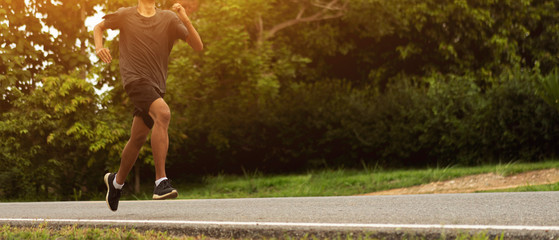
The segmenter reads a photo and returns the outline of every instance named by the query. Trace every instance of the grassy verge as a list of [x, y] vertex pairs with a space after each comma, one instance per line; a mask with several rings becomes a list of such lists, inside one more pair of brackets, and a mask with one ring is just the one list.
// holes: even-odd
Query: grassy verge
[[[179, 236], [171, 235], [165, 232], [153, 231], [138, 231], [134, 229], [118, 228], [82, 228], [74, 226], [69, 226], [58, 228], [54, 228], [43, 225], [36, 227], [16, 227], [4, 225], [0, 227], [0, 239], [29, 239], [33, 240], [60, 239], [141, 239], [151, 240], [153, 239], [162, 240], [187, 240], [210, 239], [203, 236], [194, 237], [188, 236]], [[454, 237], [448, 238], [443, 235], [438, 239], [481, 240], [487, 240], [491, 239], [500, 240], [504, 238], [504, 233], [499, 236], [492, 237], [485, 232], [480, 232], [473, 234], [461, 233]], [[424, 236], [406, 235], [400, 239], [413, 240], [426, 239]], [[299, 238], [284, 236], [283, 239], [294, 239], [309, 240], [320, 239], [313, 236], [306, 236]], [[366, 235], [356, 238], [366, 240], [376, 240], [377, 238]], [[350, 239], [350, 237], [331, 238], [341, 240], [346, 239]]]
[[485, 192], [522, 192], [541, 191], [559, 191], [559, 183], [554, 183], [556, 184], [536, 185], [528, 185], [515, 188], [505, 189], [486, 191], [482, 191]]
[[17, 227], [6, 225], [0, 226], [0, 239], [71, 239], [174, 239], [181, 240], [186, 239], [190, 240], [197, 239], [207, 239], [203, 236], [197, 237], [192, 237], [184, 236], [180, 237], [170, 235], [164, 232], [154, 231], [138, 231], [134, 229], [118, 228], [82, 228], [74, 226], [69, 226], [58, 228], [49, 227], [45, 224], [42, 224], [37, 227]]
[[[553, 168], [559, 168], [559, 160], [535, 163], [512, 163], [471, 167], [463, 167], [453, 166], [441, 168], [433, 168], [417, 170], [387, 170], [366, 166], [360, 170], [349, 170], [345, 169], [314, 171], [303, 174], [266, 176], [258, 172], [246, 172], [243, 176], [221, 175], [205, 177], [201, 183], [192, 184], [174, 183], [180, 193], [180, 198], [191, 199], [219, 198], [276, 197], [328, 196], [343, 196], [363, 194], [378, 191], [411, 186], [437, 181], [446, 180], [464, 176], [491, 172], [505, 176], [528, 171]], [[150, 199], [152, 185], [145, 188], [144, 194], [126, 196], [130, 199]]]

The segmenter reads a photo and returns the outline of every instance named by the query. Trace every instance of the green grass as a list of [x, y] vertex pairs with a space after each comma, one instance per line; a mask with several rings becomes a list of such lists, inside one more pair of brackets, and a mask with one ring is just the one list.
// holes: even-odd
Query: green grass
[[180, 236], [172, 236], [165, 232], [153, 231], [138, 231], [134, 229], [120, 228], [82, 228], [74, 226], [56, 227], [51, 227], [46, 224], [42, 224], [36, 227], [18, 227], [6, 225], [0, 226], [0, 239], [29, 239], [33, 240], [37, 239], [174, 239], [207, 239], [202, 236], [196, 237]]
[[495, 190], [487, 191], [481, 191], [484, 192], [522, 192], [543, 191], [559, 191], [559, 183], [554, 183], [556, 184], [536, 185], [530, 185], [522, 186], [514, 188], [504, 189]]
[[[115, 239], [144, 239], [149, 240], [153, 239], [162, 240], [179, 240], [210, 239], [203, 236], [192, 237], [190, 236], [178, 236], [169, 234], [165, 232], [155, 231], [139, 231], [134, 229], [120, 228], [93, 228], [70, 226], [60, 227], [48, 226], [48, 224], [42, 224], [35, 227], [17, 227], [6, 225], [0, 226], [0, 239], [7, 239], [5, 240], [18, 239], [43, 240], [50, 239]], [[500, 240], [504, 238], [504, 233], [499, 236], [492, 237], [485, 232], [481, 232], [473, 234], [460, 233], [453, 237], [441, 236], [437, 239], [477, 240], [488, 240], [493, 239]], [[412, 234], [410, 235], [405, 235], [400, 239], [413, 240], [425, 239], [425, 236], [417, 236]], [[303, 240], [316, 239], [320, 239], [313, 236], [305, 236], [301, 238], [296, 238], [284, 235], [283, 239], [299, 239]], [[357, 237], [357, 239], [370, 240], [379, 239], [366, 234], [367, 235]], [[332, 239], [354, 239], [349, 237], [338, 237]]]
[[[464, 176], [491, 172], [505, 176], [528, 171], [553, 168], [559, 168], [559, 160], [534, 163], [522, 163], [518, 162], [474, 167], [464, 167], [452, 166], [441, 168], [434, 168], [415, 170], [387, 170], [366, 166], [359, 170], [350, 170], [344, 169], [313, 171], [305, 174], [277, 175], [264, 175], [258, 172], [245, 172], [244, 176], [224, 175], [206, 176], [201, 183], [189, 184], [179, 182], [174, 184], [179, 190], [179, 198], [188, 199], [231, 198], [288, 197], [319, 196], [343, 196], [356, 195], [397, 188], [408, 187], [436, 181], [440, 181]], [[144, 193], [137, 195], [128, 195], [124, 199], [151, 199], [152, 184], [144, 188]]]

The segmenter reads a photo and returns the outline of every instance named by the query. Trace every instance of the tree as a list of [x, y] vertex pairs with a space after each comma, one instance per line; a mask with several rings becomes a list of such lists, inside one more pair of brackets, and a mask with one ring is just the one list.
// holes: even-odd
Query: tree
[[[257, 12], [256, 27], [256, 42], [259, 43], [266, 41], [274, 37], [276, 33], [286, 28], [302, 23], [307, 23], [331, 19], [340, 18], [343, 16], [347, 8], [349, 1], [339, 0], [330, 0], [325, 2], [318, 0], [294, 0], [290, 1], [276, 1], [267, 4], [272, 7], [266, 10], [275, 9], [287, 9], [291, 10], [297, 7], [298, 11], [296, 15], [290, 19], [283, 19], [286, 17], [280, 17], [281, 21], [279, 21], [269, 16], [277, 17], [281, 16], [290, 11], [283, 12], [277, 11]], [[273, 25], [265, 29], [265, 24], [262, 15], [265, 14], [269, 20], [270, 18]]]
[[2, 167], [0, 174], [0, 181], [3, 185], [13, 186], [0, 192], [0, 197], [16, 198], [40, 196], [46, 198], [78, 199], [86, 196], [92, 187], [97, 186], [98, 179], [88, 173], [89, 167], [101, 172], [105, 167], [108, 145], [116, 141], [123, 134], [114, 128], [114, 123], [106, 123], [94, 116], [107, 116], [106, 111], [98, 107], [103, 104], [95, 93], [93, 86], [87, 79], [92, 65], [88, 57], [90, 36], [84, 25], [85, 18], [94, 12], [93, 6], [102, 1], [90, 1], [76, 0], [57, 2], [49, 0], [37, 0], [23, 1], [7, 0], [0, 2], [0, 36], [1, 54], [0, 71], [1, 95], [0, 132], [2, 153], [0, 160]]

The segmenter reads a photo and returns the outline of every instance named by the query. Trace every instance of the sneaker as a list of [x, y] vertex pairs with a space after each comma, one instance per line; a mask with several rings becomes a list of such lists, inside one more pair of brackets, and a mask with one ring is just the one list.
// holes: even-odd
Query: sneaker
[[113, 184], [114, 179], [116, 175], [116, 173], [107, 173], [104, 177], [104, 181], [107, 187], [106, 202], [110, 209], [110, 210], [115, 211], [118, 209], [119, 200], [121, 196], [121, 189], [116, 189]]
[[178, 191], [171, 186], [171, 181], [168, 179], [162, 181], [159, 185], [155, 186], [153, 197], [154, 200], [159, 200], [175, 198], [178, 196]]

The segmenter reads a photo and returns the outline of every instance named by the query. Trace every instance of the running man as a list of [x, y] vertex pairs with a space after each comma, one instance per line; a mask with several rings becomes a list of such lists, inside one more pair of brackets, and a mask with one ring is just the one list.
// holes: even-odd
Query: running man
[[133, 116], [130, 138], [122, 152], [120, 166], [118, 173], [108, 173], [103, 177], [107, 188], [106, 202], [112, 211], [117, 211], [122, 188], [126, 178], [133, 166], [151, 129], [151, 144], [153, 157], [155, 165], [156, 178], [153, 199], [160, 200], [178, 197], [178, 192], [171, 185], [170, 180], [166, 178], [165, 163], [169, 142], [167, 129], [170, 121], [170, 108], [163, 99], [166, 89], [168, 59], [174, 43], [178, 38], [184, 40], [196, 51], [203, 51], [203, 44], [198, 33], [192, 24], [183, 7], [176, 2], [172, 7], [173, 11], [156, 9], [154, 0], [138, 0], [138, 6], [118, 9], [115, 13], [104, 15], [104, 21], [96, 25], [94, 29], [95, 54], [105, 63], [110, 63], [112, 59], [109, 49], [103, 47], [103, 34], [106, 29], [120, 29], [119, 47], [120, 51], [120, 72], [125, 90], [135, 107]]

